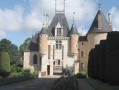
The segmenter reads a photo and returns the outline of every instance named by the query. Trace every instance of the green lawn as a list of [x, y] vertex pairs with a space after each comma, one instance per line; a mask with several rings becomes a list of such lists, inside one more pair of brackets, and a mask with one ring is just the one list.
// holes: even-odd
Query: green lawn
[[95, 79], [87, 78], [89, 79], [83, 79], [87, 82], [93, 87], [97, 90], [119, 90], [119, 85], [117, 86], [112, 86], [107, 83], [104, 83]]

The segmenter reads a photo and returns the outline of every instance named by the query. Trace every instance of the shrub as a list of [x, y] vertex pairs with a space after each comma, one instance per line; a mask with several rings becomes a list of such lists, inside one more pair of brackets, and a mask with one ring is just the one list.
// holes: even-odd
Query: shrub
[[11, 65], [11, 72], [21, 72], [22, 70], [23, 69], [19, 67], [15, 64]]
[[3, 77], [5, 77], [9, 75], [10, 71], [10, 58], [8, 53], [7, 52], [3, 52], [1, 53], [0, 64], [0, 75]]
[[86, 72], [82, 71], [78, 73], [75, 75], [75, 77], [80, 78], [88, 78], [88, 76]]
[[56, 80], [51, 90], [78, 90], [78, 82], [76, 78], [72, 76], [73, 77], [65, 77], [67, 78], [63, 77], [62, 77]]

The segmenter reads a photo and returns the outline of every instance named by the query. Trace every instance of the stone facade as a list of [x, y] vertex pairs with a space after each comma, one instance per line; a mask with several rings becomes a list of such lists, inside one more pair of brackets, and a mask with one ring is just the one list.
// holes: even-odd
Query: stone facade
[[50, 25], [44, 25], [41, 31], [34, 36], [28, 46], [24, 53], [24, 69], [29, 69], [33, 72], [37, 72], [39, 76], [40, 77], [46, 75], [51, 75], [55, 74], [62, 73], [62, 69], [65, 68], [69, 69], [72, 73], [73, 74], [75, 74], [83, 70], [87, 72], [88, 58], [89, 53], [91, 49], [95, 47], [95, 45], [100, 43], [100, 40], [102, 40], [106, 39], [107, 33], [111, 31], [112, 30], [110, 26], [106, 20], [101, 10], [98, 10], [97, 14], [86, 36], [80, 36], [80, 35], [77, 30], [73, 22], [73, 24], [70, 30], [69, 28], [66, 17], [65, 18], [65, 13], [61, 12], [56, 13]]

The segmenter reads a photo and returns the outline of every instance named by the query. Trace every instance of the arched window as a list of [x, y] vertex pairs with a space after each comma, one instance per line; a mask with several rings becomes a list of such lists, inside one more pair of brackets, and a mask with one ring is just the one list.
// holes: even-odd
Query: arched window
[[33, 64], [37, 64], [38, 62], [38, 58], [36, 54], [35, 54], [33, 58]]
[[58, 65], [60, 65], [60, 60], [58, 60]]

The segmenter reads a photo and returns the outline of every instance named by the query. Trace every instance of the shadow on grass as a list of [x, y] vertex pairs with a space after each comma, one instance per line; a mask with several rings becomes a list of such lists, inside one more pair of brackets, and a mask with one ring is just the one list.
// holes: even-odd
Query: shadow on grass
[[14, 83], [2, 86], [0, 86], [0, 90], [50, 90], [52, 87], [54, 83], [54, 81], [58, 78], [38, 78], [30, 80]]
[[88, 83], [94, 88], [97, 90], [119, 90], [119, 86], [114, 86], [110, 85], [107, 83], [105, 83], [96, 79], [89, 78], [85, 79], [84, 80]]

